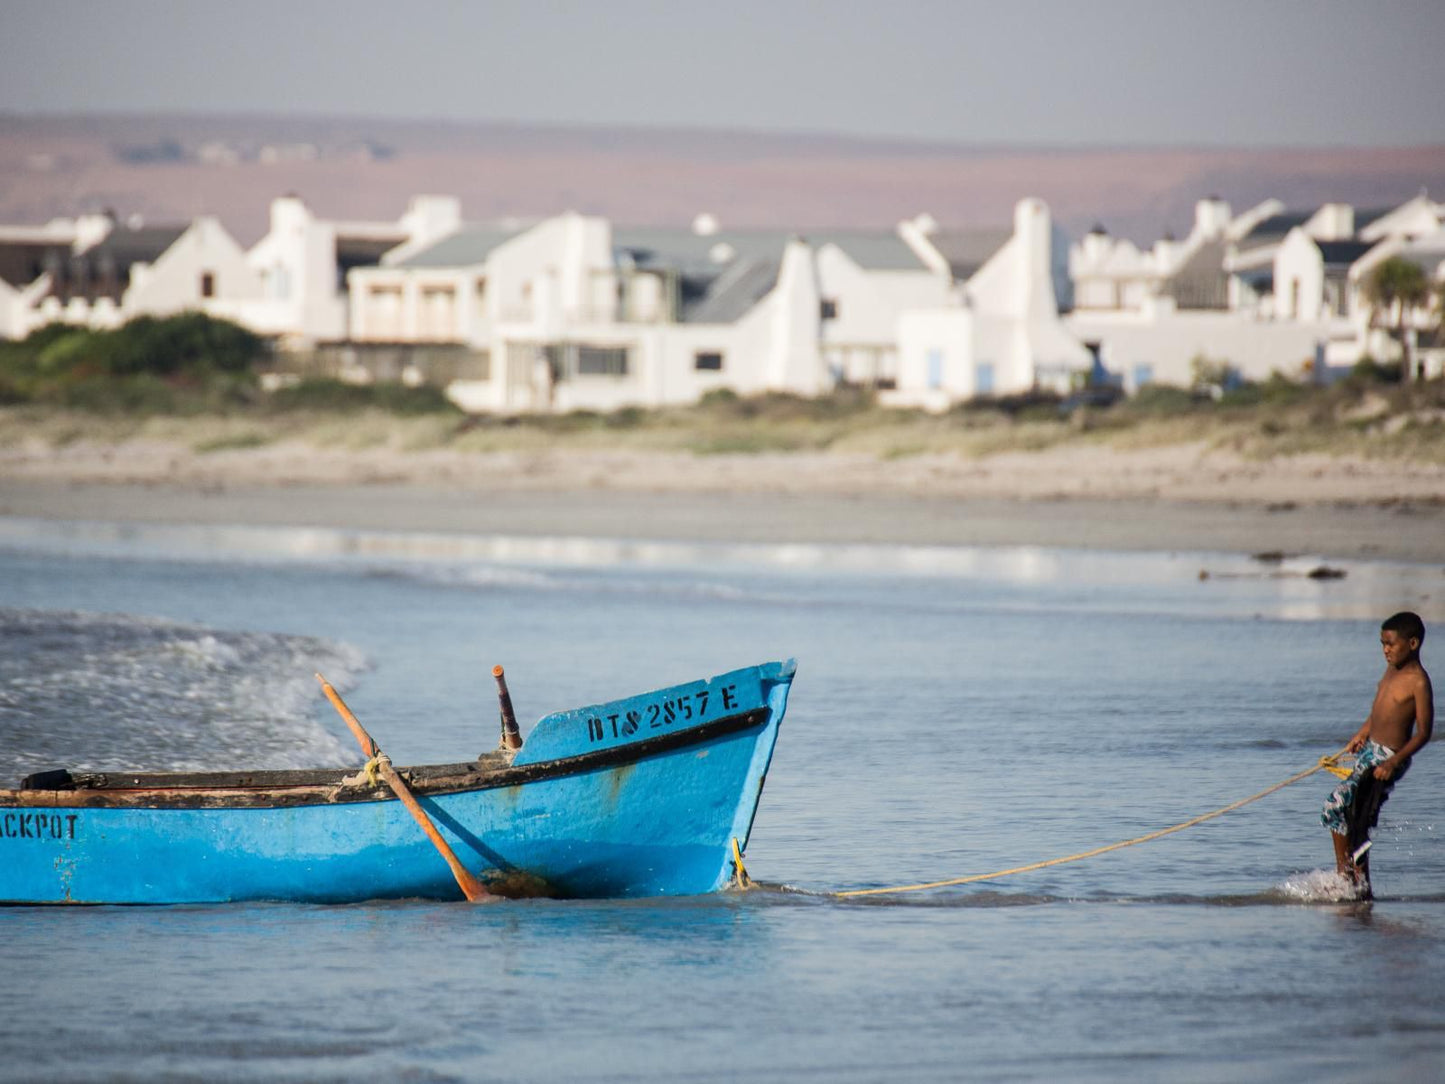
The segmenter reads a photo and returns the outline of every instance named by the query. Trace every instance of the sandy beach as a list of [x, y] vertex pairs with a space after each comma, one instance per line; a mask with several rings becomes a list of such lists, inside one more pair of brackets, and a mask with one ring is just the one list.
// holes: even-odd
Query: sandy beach
[[701, 456], [641, 450], [468, 453], [454, 451], [338, 450], [288, 443], [203, 453], [162, 441], [101, 445], [78, 441], [61, 447], [13, 446], [0, 451], [0, 515], [65, 520], [259, 524], [500, 534], [698, 540], [883, 542], [940, 545], [1022, 544], [1136, 550], [1263, 552], [1445, 563], [1445, 466], [1317, 455], [1254, 460], [1192, 444], [1136, 449], [1071, 445], [978, 458], [927, 454], [893, 459], [830, 452]]

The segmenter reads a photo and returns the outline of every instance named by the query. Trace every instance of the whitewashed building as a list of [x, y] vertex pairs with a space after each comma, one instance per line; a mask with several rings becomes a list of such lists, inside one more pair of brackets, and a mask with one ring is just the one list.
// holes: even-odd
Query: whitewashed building
[[906, 309], [945, 302], [950, 281], [895, 233], [842, 232], [806, 239], [777, 232], [723, 230], [706, 214], [689, 229], [615, 228], [606, 219], [569, 213], [536, 223], [465, 227], [427, 247], [389, 254], [379, 266], [351, 274], [351, 338], [358, 346], [426, 342], [463, 344], [486, 358], [482, 373], [450, 383], [449, 394], [467, 409], [496, 412], [595, 409], [689, 403], [720, 387], [744, 394], [774, 390], [812, 396], [841, 382], [885, 386], [897, 380], [897, 320]]
[[41, 228], [0, 227], [0, 335], [21, 339], [40, 326], [57, 321], [108, 329], [142, 314], [159, 316], [191, 309], [230, 319], [291, 346], [343, 338], [348, 330], [346, 275], [353, 268], [377, 262], [383, 253], [399, 246], [425, 244], [455, 228], [460, 217], [457, 201], [448, 197], [418, 197], [399, 220], [392, 222], [331, 222], [317, 218], [298, 197], [287, 196], [272, 201], [269, 232], [253, 247], [245, 251], [217, 219], [205, 215], [186, 224], [160, 225], [99, 215], [55, 221]]
[[1197, 204], [1195, 228], [1182, 244], [1166, 238], [1147, 252], [1096, 231], [1073, 250], [1071, 262], [1076, 288], [1076, 308], [1066, 319], [1070, 328], [1131, 391], [1155, 381], [1186, 386], [1194, 380], [1196, 361], [1226, 366], [1242, 379], [1262, 380], [1277, 372], [1291, 377], [1324, 376], [1327, 367], [1345, 368], [1366, 355], [1393, 350], [1384, 334], [1370, 327], [1370, 313], [1361, 300], [1361, 285], [1371, 266], [1440, 225], [1439, 207], [1422, 195], [1394, 209], [1362, 210], [1332, 202], [1311, 211], [1290, 212], [1277, 200], [1267, 201], [1236, 217], [1223, 202], [1209, 198]]
[[1040, 388], [1064, 393], [1091, 367], [1091, 355], [1060, 319], [1059, 296], [1067, 291], [1067, 240], [1053, 224], [1048, 208], [1040, 199], [1024, 199], [1016, 207], [1012, 232], [984, 231], [952, 235], [936, 229], [920, 228], [919, 232], [950, 270], [951, 288], [947, 304], [911, 307], [900, 313], [898, 324], [899, 369], [896, 387], [880, 396], [888, 404], [940, 410], [962, 400], [984, 395], [1009, 395]]

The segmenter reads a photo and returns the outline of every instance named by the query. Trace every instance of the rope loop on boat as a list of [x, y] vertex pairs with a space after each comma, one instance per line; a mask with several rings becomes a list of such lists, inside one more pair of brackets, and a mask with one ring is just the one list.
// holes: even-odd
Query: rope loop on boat
[[744, 865], [739, 842], [736, 837], [732, 837], [731, 845], [734, 867], [734, 885], [742, 891], [752, 887], [753, 883]]
[[990, 880], [1083, 860], [1116, 850], [1161, 838], [1205, 822], [1254, 802], [1320, 771], [1349, 774], [1348, 770], [1337, 767], [1336, 761], [1345, 751], [1321, 758], [1316, 764], [1248, 797], [1166, 828], [1127, 840], [1110, 844], [1079, 853], [988, 873], [907, 885], [837, 891], [832, 895], [842, 898], [904, 893]]
[[383, 765], [390, 767], [391, 763], [390, 758], [384, 753], [379, 753], [365, 763], [363, 770], [370, 785], [375, 786], [379, 785], [381, 777], [381, 770]]

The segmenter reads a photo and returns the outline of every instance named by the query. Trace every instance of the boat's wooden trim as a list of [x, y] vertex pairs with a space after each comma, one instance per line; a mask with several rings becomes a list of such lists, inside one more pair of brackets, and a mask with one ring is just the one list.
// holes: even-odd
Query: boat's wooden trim
[[[373, 784], [357, 769], [322, 769], [213, 773], [96, 773], [75, 775], [73, 788], [0, 790], [0, 807], [77, 808], [256, 808], [397, 800], [383, 781]], [[563, 758], [516, 766], [505, 753], [489, 753], [472, 762], [397, 769], [416, 794], [424, 797], [513, 786], [605, 769], [638, 761], [763, 725], [771, 709], [761, 707], [678, 731]]]

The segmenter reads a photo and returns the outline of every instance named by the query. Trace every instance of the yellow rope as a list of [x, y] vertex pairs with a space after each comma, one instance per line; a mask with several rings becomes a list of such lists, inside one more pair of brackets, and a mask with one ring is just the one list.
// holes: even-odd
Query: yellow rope
[[735, 868], [734, 881], [738, 889], [745, 890], [752, 887], [752, 881], [744, 865], [741, 850], [737, 837], [732, 837], [731, 846]]
[[390, 762], [385, 753], [380, 753], [368, 760], [364, 766], [363, 770], [370, 785], [377, 786], [380, 781], [380, 768], [383, 761]]
[[990, 880], [1082, 860], [1116, 850], [1161, 838], [1218, 817], [1256, 801], [1322, 770], [1349, 774], [1348, 770], [1337, 768], [1336, 762], [1340, 754], [1321, 757], [1317, 764], [1286, 779], [1258, 793], [1213, 811], [1192, 818], [1184, 822], [1131, 839], [1114, 843], [1076, 854], [989, 873], [931, 882], [889, 887], [847, 890], [834, 893], [836, 897], [856, 897], [917, 891]]

